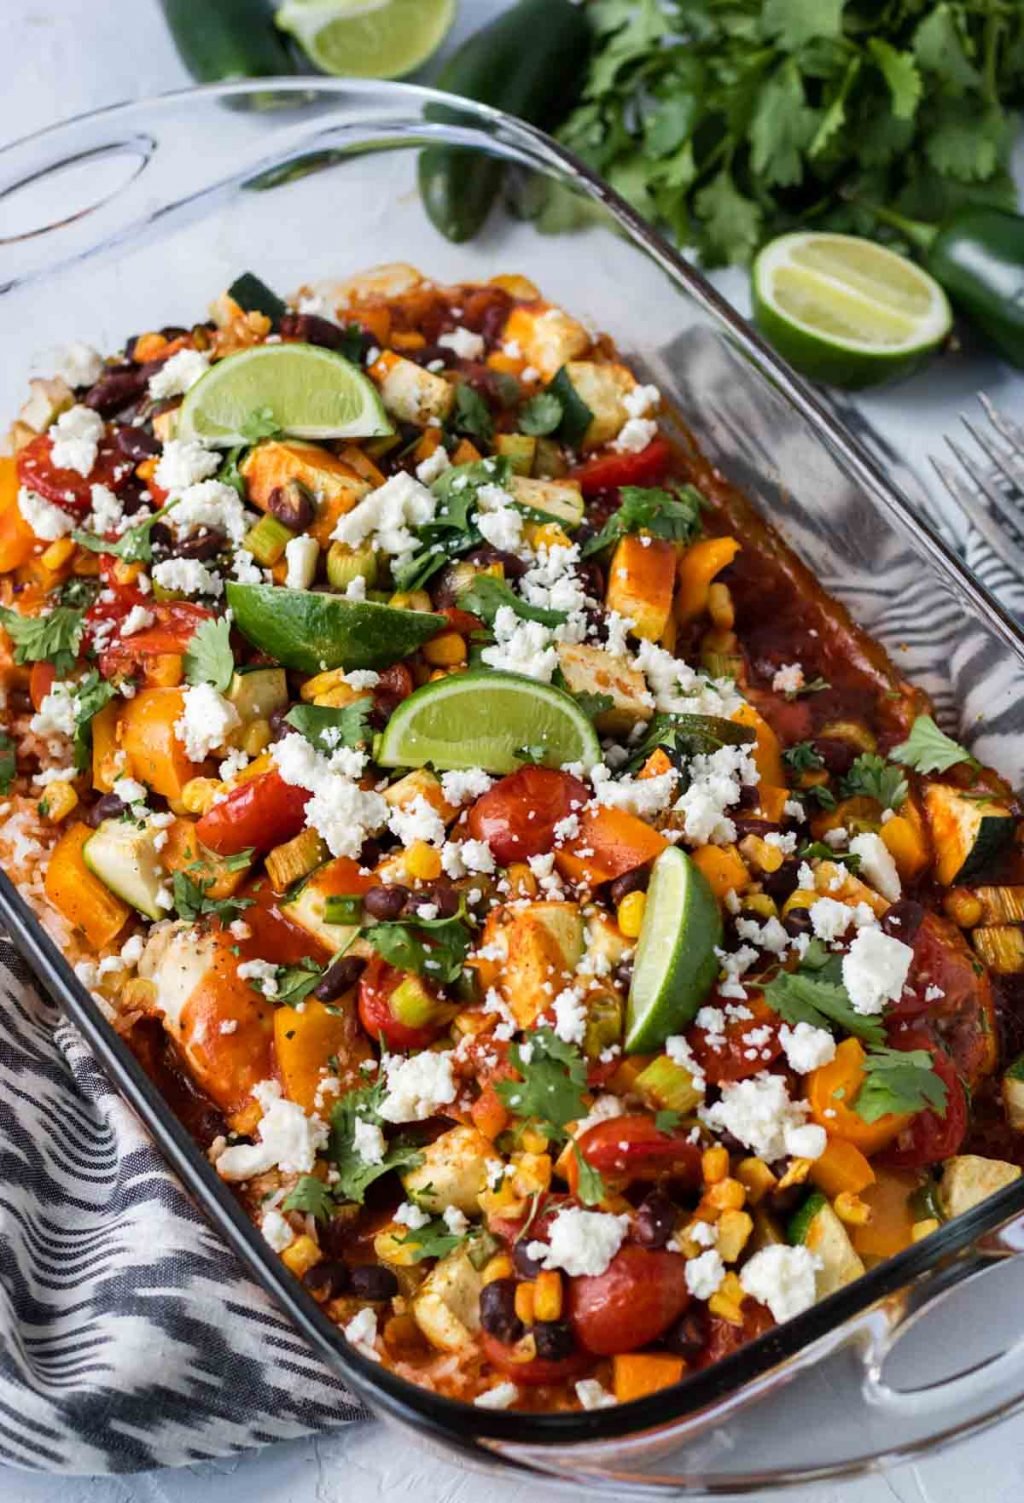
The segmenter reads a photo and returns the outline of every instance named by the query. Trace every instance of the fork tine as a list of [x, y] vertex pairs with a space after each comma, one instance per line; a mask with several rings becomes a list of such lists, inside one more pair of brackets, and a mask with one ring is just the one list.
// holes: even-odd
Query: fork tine
[[[951, 467], [933, 456], [929, 459], [937, 475], [969, 524], [975, 528], [995, 554], [1001, 560], [1020, 578], [1024, 580], [1024, 551], [1000, 527], [984, 507], [977, 507], [974, 495], [965, 487]], [[972, 472], [967, 465], [968, 476]]]
[[993, 464], [1015, 488], [1020, 489], [1024, 483], [1019, 465], [1014, 462], [1016, 457], [1011, 450], [1009, 455], [999, 446], [993, 443], [990, 436], [981, 432], [965, 415], [961, 415], [961, 421], [969, 434]]
[[[1002, 516], [1008, 527], [1012, 529], [1014, 534], [1020, 534], [1024, 529], [1024, 516], [1003, 494], [990, 477], [979, 472], [970, 458], [948, 434], [944, 440], [969, 478], [983, 493], [997, 513]], [[974, 508], [980, 515], [984, 508]]]
[[1024, 429], [998, 409], [986, 393], [979, 393], [979, 401], [991, 424], [1006, 441], [1016, 457], [1024, 457]]

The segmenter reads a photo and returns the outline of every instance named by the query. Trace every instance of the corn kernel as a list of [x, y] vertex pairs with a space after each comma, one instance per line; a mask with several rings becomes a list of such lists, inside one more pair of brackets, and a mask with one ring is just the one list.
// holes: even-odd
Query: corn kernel
[[512, 1277], [514, 1272], [512, 1260], [507, 1254], [499, 1254], [492, 1257], [483, 1268], [481, 1277], [484, 1286], [502, 1279]]
[[931, 1217], [914, 1223], [911, 1229], [912, 1242], [917, 1243], [939, 1229], [940, 1223], [937, 1218]]
[[728, 1177], [709, 1185], [705, 1191], [704, 1200], [711, 1206], [722, 1211], [742, 1209], [746, 1201], [746, 1189], [739, 1180]]
[[528, 540], [535, 549], [542, 547], [550, 549], [555, 548], [567, 548], [571, 546], [571, 540], [557, 522], [548, 522], [537, 524], [528, 524], [526, 530]]
[[376, 1257], [382, 1262], [394, 1267], [414, 1267], [419, 1259], [420, 1246], [409, 1238], [408, 1228], [392, 1224], [375, 1235], [373, 1244]]
[[753, 1205], [757, 1204], [777, 1185], [777, 1179], [767, 1164], [761, 1159], [754, 1157], [742, 1159], [736, 1169], [736, 1176], [746, 1189], [748, 1202]]
[[256, 756], [266, 750], [273, 738], [269, 720], [261, 718], [253, 721], [246, 727], [241, 739], [241, 748], [250, 756]]
[[46, 786], [40, 802], [40, 811], [50, 823], [57, 824], [66, 818], [79, 803], [78, 795], [74, 787], [66, 780], [55, 780]]
[[143, 565], [138, 562], [126, 562], [122, 560], [118, 560], [112, 571], [113, 580], [117, 585], [126, 586], [135, 584], [143, 571]]
[[525, 1152], [514, 1156], [515, 1174], [511, 1177], [514, 1190], [521, 1195], [531, 1195], [549, 1190], [553, 1169], [551, 1156], [544, 1153], [538, 1154]]
[[561, 1276], [557, 1270], [542, 1270], [537, 1276], [534, 1284], [533, 1299], [535, 1319], [542, 1322], [555, 1321], [561, 1319], [563, 1307], [563, 1286]]
[[794, 1158], [790, 1162], [786, 1170], [778, 1183], [778, 1190], [784, 1190], [793, 1185], [803, 1184], [807, 1180], [813, 1161], [805, 1158]]
[[961, 928], [971, 928], [981, 923], [984, 913], [983, 904], [975, 895], [965, 888], [957, 887], [950, 890], [944, 897], [943, 906], [948, 917]]
[[136, 467], [135, 473], [142, 480], [147, 483], [154, 479], [158, 463], [158, 458], [154, 456], [139, 463]]
[[783, 918], [796, 909], [808, 909], [818, 900], [818, 892], [797, 888], [786, 900], [783, 906], [782, 913]]
[[515, 1295], [515, 1313], [518, 1319], [525, 1325], [529, 1326], [535, 1323], [535, 1288], [533, 1282], [521, 1282], [516, 1286]]
[[779, 847], [769, 843], [759, 836], [750, 833], [740, 842], [739, 850], [747, 861], [766, 873], [774, 873], [780, 869], [785, 856]]
[[708, 1300], [708, 1308], [712, 1314], [734, 1325], [743, 1325], [742, 1306], [745, 1295], [737, 1275], [733, 1272], [728, 1272], [717, 1292]]
[[415, 880], [428, 881], [436, 880], [441, 874], [442, 868], [440, 853], [425, 841], [417, 840], [405, 851], [405, 866], [410, 876]]
[[76, 549], [76, 544], [72, 538], [66, 536], [51, 543], [42, 553], [41, 560], [45, 567], [53, 571], [60, 570], [68, 561]]
[[676, 1231], [675, 1241], [684, 1257], [693, 1258], [700, 1256], [706, 1249], [705, 1242], [695, 1235], [695, 1230], [698, 1226], [705, 1227], [708, 1223], [696, 1218], [694, 1220]]
[[708, 603], [708, 612], [713, 625], [716, 629], [728, 631], [732, 629], [735, 623], [735, 611], [731, 594], [728, 586], [720, 582], [714, 582], [709, 586]]
[[834, 1198], [833, 1207], [840, 1220], [849, 1225], [856, 1226], [866, 1225], [871, 1219], [872, 1214], [870, 1206], [857, 1195], [850, 1191], [842, 1191]]
[[236, 775], [232, 781], [233, 784], [248, 782], [266, 772], [272, 771], [275, 765], [273, 757], [268, 753], [264, 753], [252, 761]]
[[322, 1259], [322, 1252], [315, 1239], [308, 1235], [302, 1233], [281, 1253], [282, 1259], [293, 1274], [300, 1277]]
[[436, 682], [441, 680], [448, 676], [454, 670], [438, 667], [431, 670], [428, 675], [427, 682]]
[[725, 1209], [719, 1219], [716, 1247], [724, 1263], [736, 1262], [753, 1232], [753, 1220], [747, 1212], [735, 1209]]
[[423, 646], [423, 655], [427, 662], [437, 667], [451, 667], [465, 662], [467, 658], [467, 646], [465, 638], [457, 631], [444, 632]]
[[510, 886], [512, 896], [522, 898], [532, 898], [537, 896], [539, 889], [537, 879], [530, 867], [525, 863], [515, 862], [508, 867], [506, 876]]
[[307, 679], [300, 688], [300, 696], [304, 702], [317, 702], [319, 696], [337, 691], [339, 697], [330, 702], [338, 708], [361, 697], [365, 697], [365, 693], [355, 689], [345, 681], [345, 670], [339, 668], [322, 672]]
[[529, 1126], [523, 1132], [521, 1138], [521, 1145], [524, 1150], [532, 1154], [542, 1154], [547, 1150], [549, 1141], [547, 1137], [539, 1130]]
[[715, 1145], [705, 1150], [702, 1156], [702, 1176], [705, 1182], [710, 1185], [725, 1180], [729, 1172], [729, 1155], [727, 1149], [720, 1145]]
[[777, 917], [778, 911], [776, 903], [767, 893], [759, 892], [745, 894], [742, 900], [742, 909], [744, 914], [752, 914], [763, 921], [773, 917]]
[[617, 907], [617, 921], [619, 929], [626, 938], [639, 938], [646, 904], [646, 894], [638, 891], [627, 895]]
[[186, 812], [201, 815], [209, 811], [217, 797], [226, 791], [226, 785], [218, 779], [195, 777], [184, 784], [181, 794], [181, 802]]
[[429, 594], [423, 590], [416, 590], [409, 592], [397, 592], [390, 597], [389, 603], [392, 607], [421, 612], [431, 612], [433, 607]]

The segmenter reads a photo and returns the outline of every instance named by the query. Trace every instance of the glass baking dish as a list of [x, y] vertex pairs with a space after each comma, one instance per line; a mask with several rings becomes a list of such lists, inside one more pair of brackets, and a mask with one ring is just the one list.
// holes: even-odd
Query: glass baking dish
[[[515, 270], [603, 330], [659, 385], [682, 425], [903, 670], [929, 690], [951, 729], [1016, 783], [1024, 778], [1024, 636], [814, 397], [695, 272], [607, 188], [545, 137], [495, 112], [405, 86], [304, 80], [202, 88], [80, 117], [0, 151], [0, 412], [15, 414], [33, 366], [47, 369], [47, 350], [78, 337], [110, 350], [136, 331], [191, 318], [246, 267], [283, 290], [388, 261], [409, 260], [440, 280], [469, 280]], [[472, 1409], [416, 1389], [353, 1352], [263, 1240], [112, 1030], [10, 882], [1, 878], [0, 916], [30, 964], [77, 1025], [215, 1225], [315, 1347], [377, 1413], [466, 1458], [635, 1496], [751, 1490], [855, 1472], [968, 1433], [1024, 1405], [1024, 1342], [996, 1312], [1014, 1308], [1004, 1289], [1024, 1237], [1024, 1182], [1012, 1186], [796, 1319], [673, 1389], [608, 1411], [545, 1416]], [[416, 148], [439, 139], [512, 162], [517, 211], [500, 208], [473, 244], [451, 246], [426, 221], [415, 187]], [[526, 216], [539, 177], [589, 202], [588, 228], [573, 235], [544, 236]]]

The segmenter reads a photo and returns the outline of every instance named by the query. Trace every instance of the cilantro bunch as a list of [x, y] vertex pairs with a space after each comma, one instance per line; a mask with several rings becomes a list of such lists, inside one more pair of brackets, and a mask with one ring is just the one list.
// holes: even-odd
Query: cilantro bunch
[[[694, 0], [595, 0], [586, 8], [597, 36], [582, 100], [562, 128], [561, 137], [639, 210], [712, 265], [747, 262], [761, 243], [794, 227], [873, 234], [877, 224], [867, 205], [886, 206], [912, 218], [939, 221], [966, 204], [980, 201], [1015, 208], [1015, 197], [1007, 166], [1011, 137], [1010, 107], [1020, 102], [1024, 85], [1024, 8], [997, 0]], [[550, 228], [564, 228], [564, 204], [549, 201], [544, 210]]]

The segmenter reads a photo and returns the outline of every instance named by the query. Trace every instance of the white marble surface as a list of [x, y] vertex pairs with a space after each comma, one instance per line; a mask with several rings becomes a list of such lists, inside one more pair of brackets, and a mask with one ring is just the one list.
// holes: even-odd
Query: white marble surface
[[[531, 1482], [500, 1482], [442, 1461], [374, 1425], [353, 1427], [330, 1438], [282, 1445], [239, 1461], [117, 1479], [54, 1479], [0, 1469], [0, 1498], [6, 1503], [252, 1503], [403, 1503], [470, 1503], [485, 1487], [490, 1503], [516, 1503], [561, 1495]], [[25, 135], [58, 119], [107, 104], [183, 86], [189, 82], [165, 31], [156, 0], [0, 0], [0, 31], [8, 64], [0, 97], [0, 144]], [[936, 1458], [859, 1480], [775, 1494], [784, 1503], [886, 1503], [963, 1503], [963, 1499], [1016, 1503], [1024, 1487], [1024, 1419], [1018, 1419]], [[951, 362], [902, 389], [896, 407], [891, 395], [871, 398], [869, 413], [886, 431], [898, 433], [905, 456], [922, 467], [938, 436], [979, 387], [1007, 390], [1006, 372], [995, 361]], [[463, 0], [453, 42], [503, 5], [504, 0]], [[742, 277], [722, 278], [723, 289], [742, 303], [745, 293]], [[217, 0], [195, 0], [197, 7]]]

